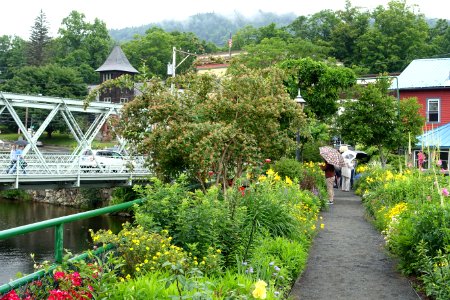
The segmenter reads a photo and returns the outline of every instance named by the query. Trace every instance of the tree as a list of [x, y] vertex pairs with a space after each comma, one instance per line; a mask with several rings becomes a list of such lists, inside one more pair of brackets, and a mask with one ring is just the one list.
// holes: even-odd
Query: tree
[[[211, 45], [201, 41], [193, 33], [173, 32], [169, 33], [156, 26], [147, 30], [145, 36], [135, 36], [134, 40], [128, 42], [122, 45], [122, 48], [132, 65], [139, 67], [144, 64], [148, 68], [150, 76], [156, 76], [162, 78], [167, 77], [167, 63], [172, 62], [172, 52], [173, 46], [184, 52], [195, 53], [199, 54], [204, 53], [206, 48], [211, 49]], [[194, 56], [189, 56], [186, 61], [177, 68], [176, 73], [178, 74], [183, 73], [190, 69], [195, 58]], [[177, 65], [187, 54], [177, 53]]]
[[9, 79], [13, 77], [16, 70], [26, 65], [26, 41], [16, 36], [8, 36], [4, 35], [0, 37], [0, 85], [1, 83], [1, 79]]
[[[189, 74], [176, 77], [175, 83], [178, 88], [183, 87], [183, 92], [172, 93], [160, 81], [155, 79], [143, 90], [143, 94], [125, 106], [122, 117], [124, 121], [119, 122], [119, 131], [140, 153], [149, 154], [150, 163], [160, 177], [170, 180], [182, 172], [187, 173], [205, 187], [205, 183], [208, 178], [214, 179], [215, 183], [226, 188], [229, 184], [229, 180], [237, 180], [245, 170], [257, 165], [266, 158], [279, 159], [293, 143], [294, 132], [304, 124], [304, 116], [301, 110], [286, 92], [283, 82], [284, 74], [281, 70], [274, 68], [259, 70], [253, 70], [243, 67], [233, 69], [231, 74], [220, 81], [215, 77], [208, 75]], [[286, 121], [281, 125], [281, 119]]]
[[414, 13], [413, 9], [407, 5], [405, 0], [389, 2], [387, 10], [381, 6], [376, 7], [372, 15], [374, 21], [373, 26], [364, 34], [359, 39], [357, 43], [357, 50], [360, 54], [360, 60], [358, 64], [369, 67], [371, 72], [376, 74], [384, 72], [401, 72], [414, 58], [426, 56], [430, 52], [430, 48], [427, 42], [428, 38], [428, 26], [423, 15]]
[[431, 46], [431, 54], [435, 56], [442, 57], [450, 57], [450, 28], [448, 20], [438, 19], [432, 28], [430, 28], [429, 38], [429, 42]]
[[257, 44], [248, 45], [244, 47], [245, 53], [240, 55], [235, 59], [238, 64], [243, 64], [251, 68], [266, 68], [288, 59], [297, 59], [305, 57], [313, 57], [316, 59], [325, 59], [328, 52], [327, 48], [318, 46], [308, 41], [299, 39], [290, 39], [284, 40], [278, 37], [266, 38]]
[[85, 15], [76, 11], [72, 11], [69, 16], [63, 19], [62, 24], [58, 31], [60, 35], [55, 42], [55, 61], [60, 65], [77, 69], [83, 76], [84, 81], [88, 83], [95, 83], [99, 81], [99, 77], [95, 70], [102, 65], [112, 49], [113, 42], [110, 37], [105, 23], [96, 18], [92, 24], [85, 21]]
[[396, 149], [407, 146], [408, 140], [408, 133], [414, 136], [419, 133], [423, 120], [419, 113], [417, 99], [402, 100], [401, 106], [397, 99], [389, 94], [388, 89], [391, 83], [388, 77], [381, 77], [374, 83], [370, 83], [365, 87], [360, 87], [360, 95], [357, 100], [351, 101], [347, 101], [344, 105], [344, 112], [338, 117], [337, 122], [341, 131], [341, 135], [344, 140], [369, 146], [374, 146], [378, 149], [382, 165], [386, 166], [386, 151]]
[[[16, 93], [27, 94], [39, 94], [48, 96], [52, 96], [68, 98], [81, 98], [87, 94], [87, 87], [77, 71], [73, 69], [52, 64], [41, 66], [42, 67], [30, 66], [24, 67], [16, 71], [13, 78], [0, 85], [0, 90]], [[67, 127], [61, 118], [56, 118], [45, 128], [50, 139], [53, 131], [61, 129], [66, 131]], [[29, 115], [35, 115], [34, 119], [34, 123], [38, 123], [43, 121], [48, 113], [48, 111], [31, 109]]]
[[305, 58], [296, 60], [286, 60], [279, 65], [290, 73], [290, 77], [286, 80], [286, 84], [293, 99], [297, 94], [297, 92], [300, 87], [302, 97], [306, 100], [307, 104], [305, 109], [313, 113], [319, 120], [330, 122], [331, 118], [338, 110], [337, 100], [340, 100], [341, 92], [351, 87], [356, 83], [356, 78], [355, 74], [351, 69], [314, 60], [310, 58]]
[[345, 11], [338, 11], [337, 15], [339, 22], [335, 24], [331, 32], [331, 38], [332, 54], [337, 60], [342, 62], [348, 67], [352, 66], [355, 62], [359, 62], [361, 59], [360, 54], [358, 51], [357, 44], [359, 37], [363, 36], [369, 29], [369, 24], [370, 14], [367, 12], [361, 12], [358, 8], [352, 7], [350, 1], [346, 0]]
[[31, 34], [29, 43], [28, 48], [28, 60], [29, 64], [33, 65], [38, 66], [45, 64], [47, 57], [46, 48], [49, 43], [50, 39], [48, 34], [49, 26], [46, 17], [45, 13], [41, 10], [39, 15], [36, 17], [35, 22], [31, 30]]

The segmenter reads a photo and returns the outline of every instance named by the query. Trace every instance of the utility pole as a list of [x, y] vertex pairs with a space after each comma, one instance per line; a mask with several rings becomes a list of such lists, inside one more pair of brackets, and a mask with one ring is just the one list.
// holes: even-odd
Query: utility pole
[[[181, 50], [177, 50], [176, 47], [173, 47], [172, 52], [172, 63], [168, 63], [167, 68], [167, 74], [172, 76], [173, 80], [175, 78], [176, 74], [176, 68], [178, 68], [186, 59], [192, 55], [193, 56], [198, 56], [197, 54], [193, 54], [189, 52], [186, 52]], [[176, 52], [182, 53], [186, 55], [177, 66], [176, 61]], [[171, 90], [173, 94], [174, 92], [174, 83], [171, 84]]]

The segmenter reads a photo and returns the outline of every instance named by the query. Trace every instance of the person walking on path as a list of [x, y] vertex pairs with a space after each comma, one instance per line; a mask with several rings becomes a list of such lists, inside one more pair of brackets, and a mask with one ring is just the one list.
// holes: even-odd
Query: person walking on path
[[335, 196], [335, 204], [327, 211], [320, 213], [325, 227], [319, 231], [313, 242], [310, 252], [306, 269], [302, 275], [298, 278], [290, 292], [289, 299], [296, 300], [412, 300], [421, 299], [412, 287], [409, 281], [396, 270], [396, 264], [388, 255], [385, 249], [383, 236], [365, 219], [364, 209], [360, 198], [351, 192], [347, 193], [337, 190]]
[[326, 162], [321, 166], [321, 168], [325, 173], [326, 184], [328, 196], [328, 203], [333, 205], [334, 201], [334, 188], [335, 174], [335, 170], [334, 166]]
[[344, 165], [341, 169], [342, 181], [342, 191], [348, 192], [350, 190], [350, 186], [351, 178], [353, 167], [353, 163], [352, 161], [348, 159], [344, 159], [345, 164]]

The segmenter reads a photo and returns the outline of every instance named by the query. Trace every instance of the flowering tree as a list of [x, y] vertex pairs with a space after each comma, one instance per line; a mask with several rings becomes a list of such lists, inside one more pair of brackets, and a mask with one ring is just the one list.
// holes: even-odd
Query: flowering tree
[[305, 118], [301, 110], [289, 96], [283, 84], [285, 73], [279, 69], [275, 68], [260, 70], [252, 70], [242, 67], [233, 69], [227, 77], [219, 79], [210, 75], [191, 74], [177, 77], [174, 83], [176, 87], [175, 92], [171, 92], [165, 85], [156, 80], [150, 81], [142, 90], [142, 94], [124, 107], [122, 118], [118, 125], [120, 134], [132, 143], [139, 152], [149, 155], [149, 162], [160, 177], [170, 179], [185, 171], [205, 187], [206, 180], [213, 179], [215, 183], [225, 187], [241, 176], [244, 170], [268, 158], [278, 158], [284, 155], [287, 149], [293, 145], [294, 134], [304, 123]]

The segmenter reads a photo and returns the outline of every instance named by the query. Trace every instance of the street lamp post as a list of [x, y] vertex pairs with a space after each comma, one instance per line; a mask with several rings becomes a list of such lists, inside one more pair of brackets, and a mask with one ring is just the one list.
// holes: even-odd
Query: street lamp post
[[[306, 103], [306, 102], [303, 97], [302, 97], [300, 92], [300, 88], [298, 88], [298, 94], [294, 100], [301, 108], [303, 110]], [[300, 134], [299, 130], [297, 130], [296, 137], [296, 160], [299, 161], [300, 161], [300, 146], [299, 148], [300, 142]]]

